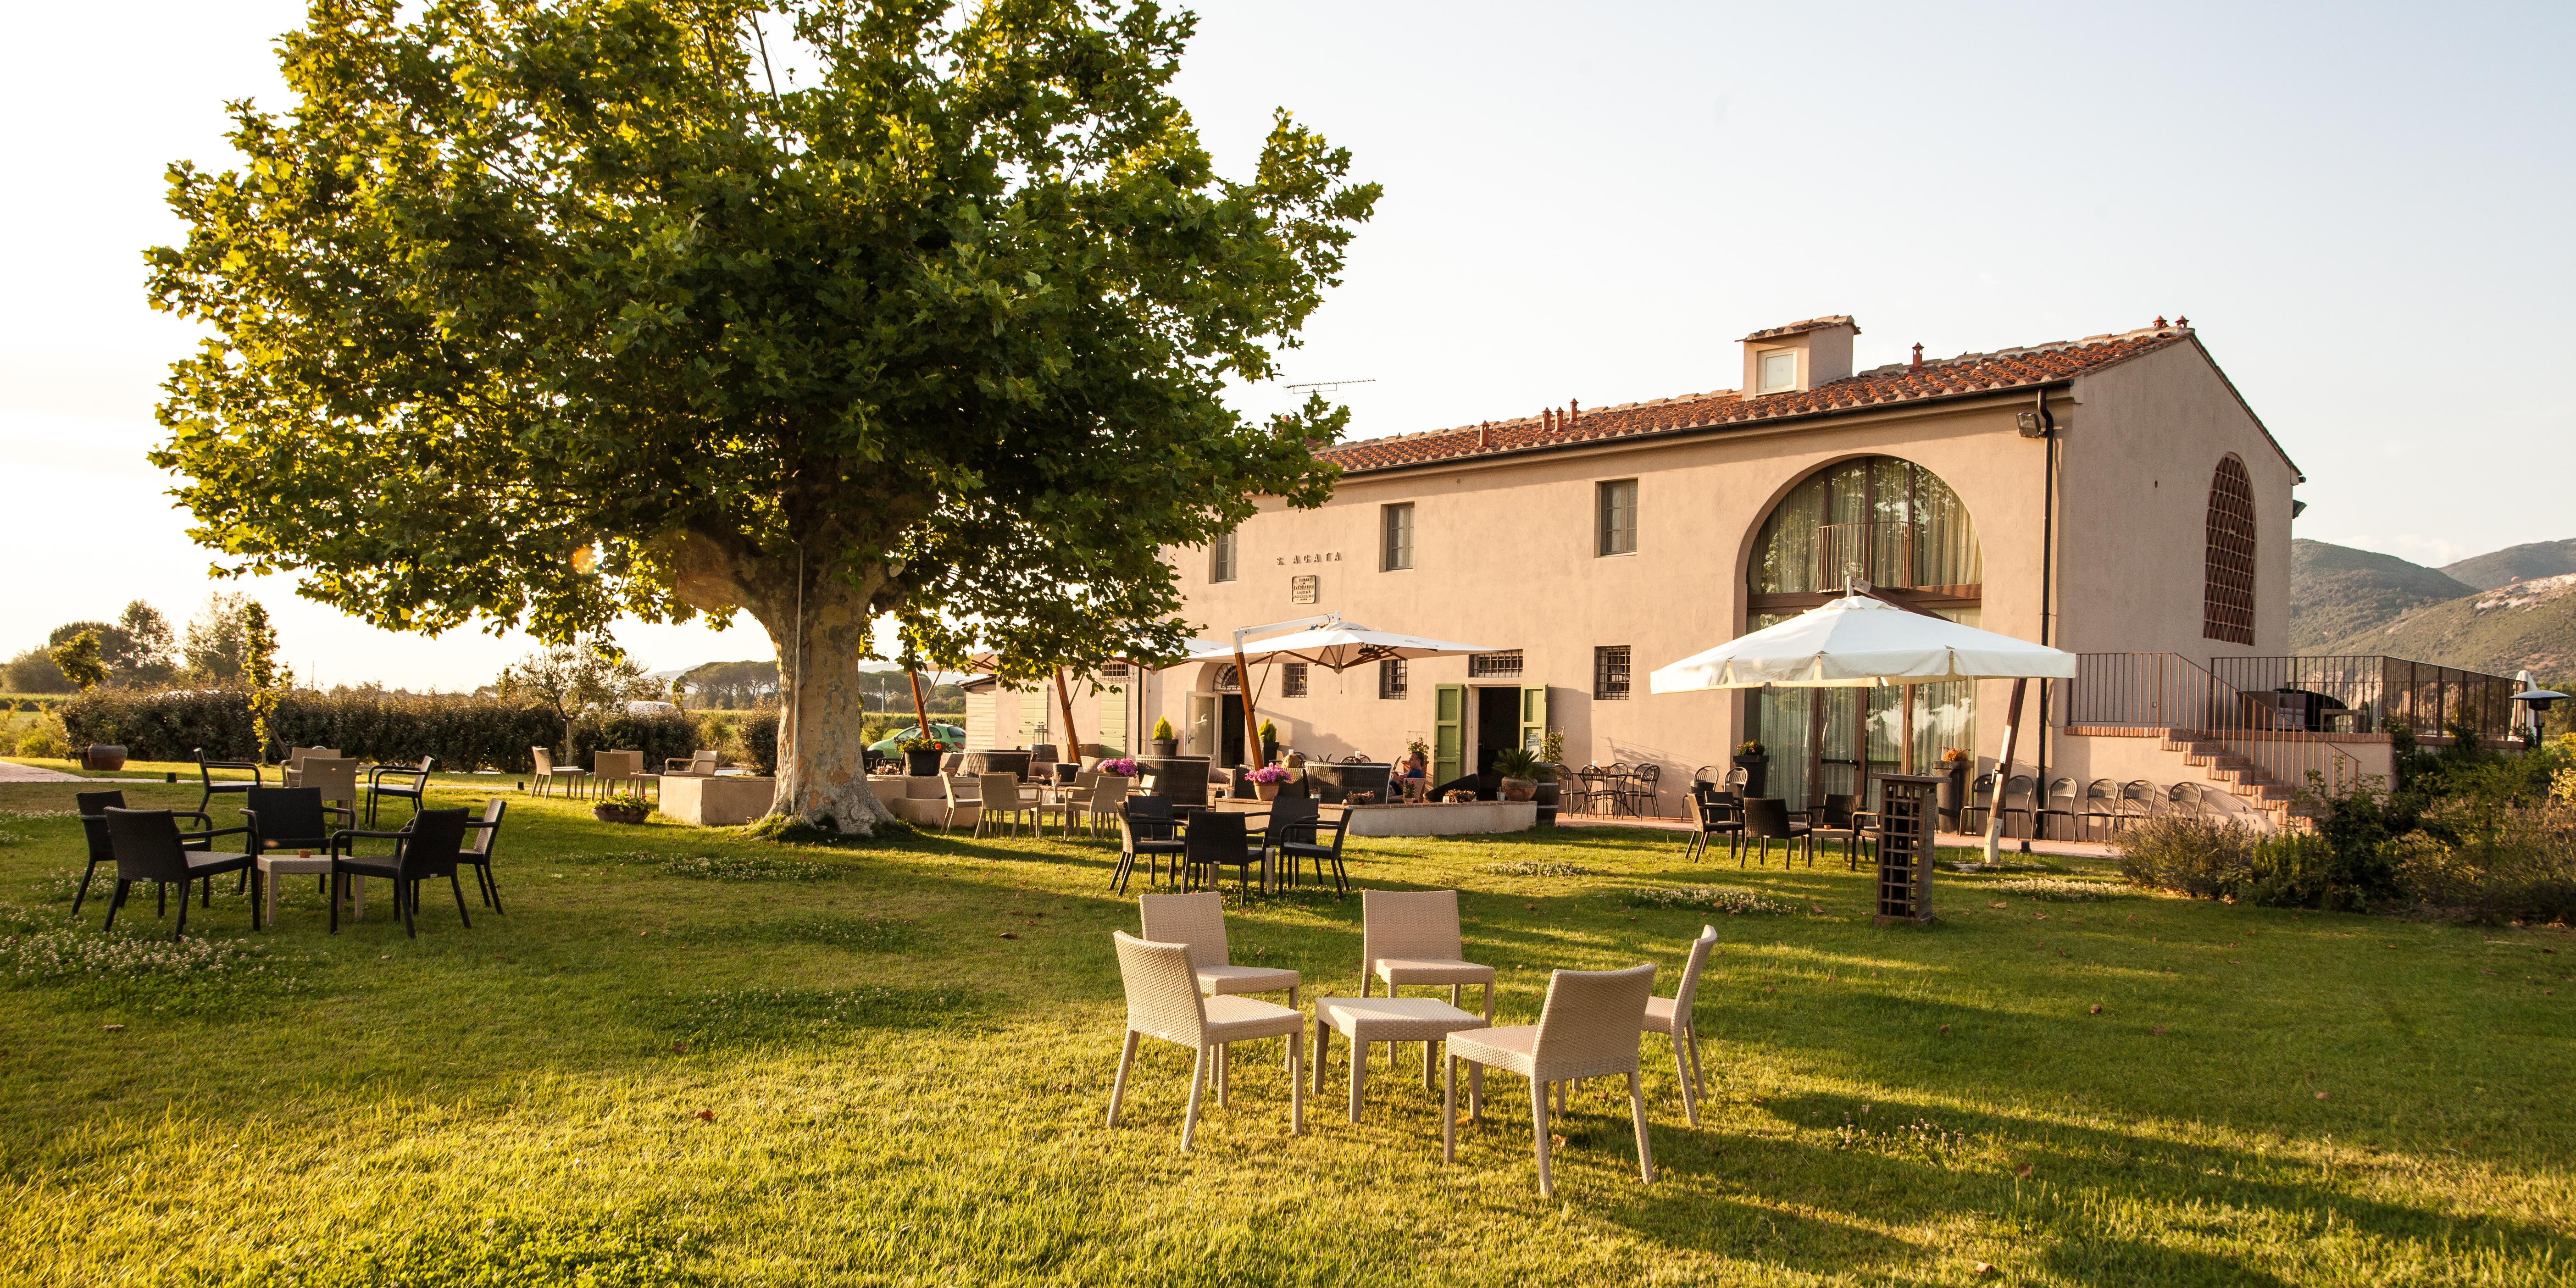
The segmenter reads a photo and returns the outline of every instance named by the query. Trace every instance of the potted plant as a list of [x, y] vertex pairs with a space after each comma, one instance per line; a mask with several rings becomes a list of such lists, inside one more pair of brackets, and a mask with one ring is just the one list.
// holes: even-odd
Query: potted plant
[[631, 792], [620, 792], [601, 797], [591, 811], [598, 821], [621, 824], [642, 824], [652, 809], [652, 805], [641, 795]]
[[1501, 798], [1507, 801], [1530, 801], [1535, 799], [1539, 785], [1539, 777], [1544, 768], [1537, 754], [1525, 748], [1509, 747], [1497, 751], [1493, 764], [1495, 772], [1501, 776], [1499, 787]]
[[1538, 822], [1542, 825], [1553, 825], [1561, 803], [1560, 777], [1563, 771], [1564, 737], [1562, 731], [1550, 731], [1545, 735], [1539, 754], [1538, 786], [1535, 800], [1539, 807]]
[[1291, 771], [1283, 767], [1273, 766], [1263, 766], [1249, 772], [1245, 777], [1253, 786], [1257, 798], [1263, 800], [1275, 800], [1282, 785], [1292, 777]]
[[1941, 753], [1938, 773], [1943, 779], [1937, 790], [1936, 810], [1955, 830], [1960, 824], [1966, 791], [1967, 772], [1973, 762], [1973, 754], [1968, 748], [1951, 747]]
[[1747, 797], [1766, 796], [1768, 758], [1765, 746], [1757, 740], [1746, 740], [1736, 750], [1731, 761], [1734, 767], [1745, 771], [1746, 779], [1742, 794]]
[[1278, 760], [1278, 734], [1275, 724], [1272, 720], [1265, 718], [1260, 723], [1257, 732], [1262, 758], [1264, 764], [1275, 764]]
[[1178, 743], [1173, 727], [1167, 718], [1157, 718], [1148, 741], [1153, 757], [1167, 759], [1177, 755]]
[[1429, 749], [1427, 742], [1418, 735], [1414, 735], [1407, 741], [1404, 765], [1406, 776], [1421, 777], [1427, 772]]
[[917, 736], [905, 740], [898, 745], [904, 756], [907, 776], [937, 776], [940, 772], [941, 759], [950, 748], [940, 738]]

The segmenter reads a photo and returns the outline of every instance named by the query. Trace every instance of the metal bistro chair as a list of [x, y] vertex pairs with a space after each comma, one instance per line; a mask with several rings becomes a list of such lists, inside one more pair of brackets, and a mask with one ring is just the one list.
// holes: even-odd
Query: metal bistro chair
[[371, 828], [376, 824], [378, 805], [384, 798], [409, 800], [416, 818], [424, 807], [428, 776], [434, 759], [424, 755], [417, 765], [380, 765], [368, 767], [367, 822]]
[[[77, 917], [96, 870], [101, 866], [114, 867], [115, 859], [112, 839], [107, 827], [106, 810], [126, 808], [122, 790], [76, 793], [75, 798], [77, 811], [83, 824], [87, 848], [87, 864], [75, 896], [72, 915]], [[173, 811], [175, 817], [196, 818], [206, 830], [212, 827], [210, 816], [192, 811]], [[206, 850], [211, 843], [203, 840], [185, 841], [187, 848]]]
[[[239, 871], [254, 883], [257, 879], [253, 854], [187, 848], [190, 838], [209, 843], [217, 836], [249, 833], [247, 826], [183, 833], [175, 823], [176, 811], [127, 809], [110, 806], [103, 811], [117, 866], [117, 882], [103, 929], [110, 929], [133, 884], [150, 880], [165, 899], [169, 883], [179, 885], [179, 911], [172, 938], [174, 943], [183, 937], [192, 885], [201, 880], [207, 884], [199, 895], [210, 908], [213, 877]], [[262, 927], [259, 889], [250, 890], [253, 930]]]
[[[196, 748], [193, 752], [200, 774], [203, 793], [197, 810], [188, 812], [205, 817], [213, 795], [243, 793], [263, 784], [263, 765], [253, 762], [207, 761], [202, 748]], [[253, 776], [250, 782], [227, 781], [219, 782], [212, 777], [211, 771], [216, 769], [249, 770]]]
[[2119, 804], [2120, 815], [2125, 822], [2133, 823], [2157, 816], [2164, 799], [2163, 789], [2150, 781], [2141, 779], [2128, 782], [2122, 786]]
[[2032, 776], [2015, 774], [2006, 778], [2002, 806], [2004, 835], [2011, 835], [2012, 819], [2016, 814], [2023, 818], [2025, 827], [2024, 838], [2037, 836], [2036, 813], [2038, 803], [2038, 783]]
[[1619, 805], [1634, 817], [1647, 817], [1650, 812], [1656, 817], [1661, 817], [1659, 795], [1660, 765], [1651, 762], [1636, 766], [1620, 786]]
[[1990, 772], [1975, 775], [1959, 810], [1961, 829], [1968, 834], [1980, 834], [1983, 830], [1983, 816], [1989, 813], [1993, 803], [1994, 775]]
[[2033, 827], [2034, 837], [2046, 837], [2048, 820], [2053, 818], [2062, 819], [2069, 830], [2081, 833], [2078, 826], [2079, 786], [2072, 777], [2059, 777], [2050, 781], [2046, 803], [2035, 812]]
[[2081, 812], [2078, 818], [2078, 836], [2083, 839], [2091, 839], [2097, 826], [2103, 838], [2115, 837], [2118, 827], [2127, 819], [2119, 812], [2120, 792], [2119, 783], [2109, 779], [2094, 779], [2087, 785]]

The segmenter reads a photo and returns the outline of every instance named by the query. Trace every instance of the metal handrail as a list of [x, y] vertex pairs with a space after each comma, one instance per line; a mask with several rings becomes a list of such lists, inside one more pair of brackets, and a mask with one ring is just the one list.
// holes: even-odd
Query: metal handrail
[[2218, 743], [2229, 756], [2241, 759], [2276, 784], [2297, 793], [2313, 790], [2341, 791], [2363, 784], [2363, 765], [2320, 731], [2309, 727], [2307, 704], [2285, 706], [2279, 693], [2267, 690], [2250, 693], [2220, 678], [2193, 660], [2171, 652], [2080, 654], [2078, 676], [2067, 684], [2066, 724], [2161, 729], [2170, 740]]
[[2213, 658], [2211, 673], [2242, 691], [2313, 695], [2304, 701], [2322, 712], [2327, 722], [2348, 725], [2351, 732], [2378, 733], [2394, 722], [2419, 738], [2447, 737], [2463, 727], [2482, 740], [2499, 741], [2510, 735], [2515, 681], [2505, 677], [2384, 655], [2286, 655]]

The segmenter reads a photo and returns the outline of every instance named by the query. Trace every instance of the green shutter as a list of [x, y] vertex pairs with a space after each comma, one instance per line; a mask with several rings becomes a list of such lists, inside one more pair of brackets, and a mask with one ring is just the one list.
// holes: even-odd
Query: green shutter
[[1447, 782], [1460, 776], [1463, 751], [1463, 716], [1465, 685], [1444, 684], [1436, 687], [1435, 729], [1433, 744], [1432, 784]]
[[1522, 687], [1520, 718], [1520, 746], [1535, 754], [1542, 749], [1547, 731], [1548, 710], [1547, 685], [1530, 685]]

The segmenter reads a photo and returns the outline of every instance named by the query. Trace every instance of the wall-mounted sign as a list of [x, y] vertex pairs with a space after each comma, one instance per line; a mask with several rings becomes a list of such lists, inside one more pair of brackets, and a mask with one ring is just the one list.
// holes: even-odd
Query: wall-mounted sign
[[1339, 551], [1331, 552], [1300, 554], [1277, 557], [1278, 565], [1301, 564], [1314, 564], [1328, 562], [1338, 562], [1342, 559]]
[[1319, 579], [1315, 574], [1291, 576], [1291, 603], [1302, 605], [1310, 605], [1318, 602], [1319, 592]]

